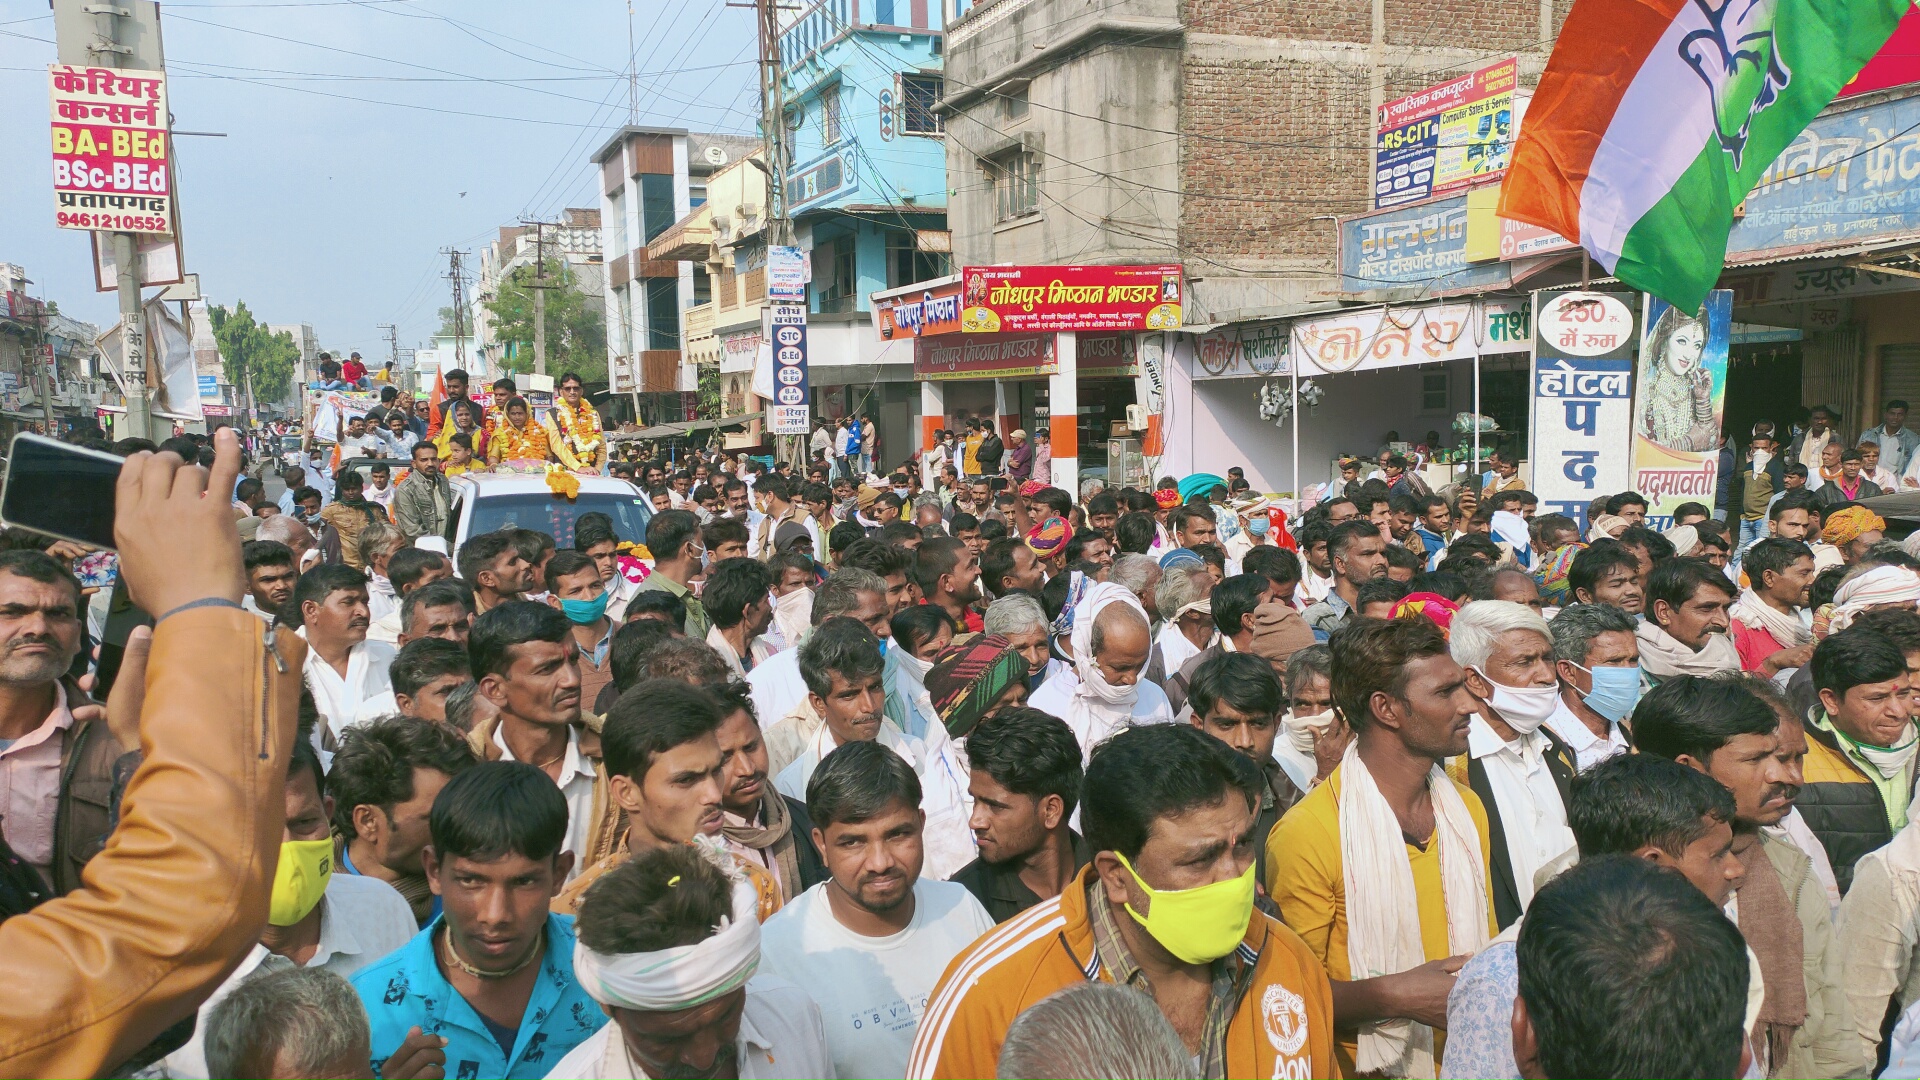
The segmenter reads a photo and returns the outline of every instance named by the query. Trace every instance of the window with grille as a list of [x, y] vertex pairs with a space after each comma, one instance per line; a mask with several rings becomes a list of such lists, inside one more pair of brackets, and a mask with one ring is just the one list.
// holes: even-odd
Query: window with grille
[[944, 78], [937, 76], [901, 75], [901, 95], [904, 133], [912, 135], [933, 135], [944, 132], [944, 119], [935, 111], [943, 92]]
[[679, 280], [677, 276], [662, 278], [644, 278], [647, 325], [647, 349], [652, 350], [677, 350], [680, 346], [680, 316], [678, 290]]
[[824, 90], [820, 98], [821, 112], [821, 129], [823, 146], [833, 146], [841, 140], [840, 88], [837, 84]]
[[1449, 406], [1449, 375], [1444, 369], [1438, 371], [1422, 372], [1422, 411], [1429, 413], [1445, 413]]
[[1032, 152], [1023, 150], [1005, 156], [995, 161], [991, 167], [996, 209], [996, 220], [1003, 222], [1038, 212], [1039, 159]]
[[1025, 118], [1030, 110], [1029, 88], [1025, 86], [1015, 90], [1009, 91], [1001, 97], [1002, 112], [1005, 119], [1014, 120]]

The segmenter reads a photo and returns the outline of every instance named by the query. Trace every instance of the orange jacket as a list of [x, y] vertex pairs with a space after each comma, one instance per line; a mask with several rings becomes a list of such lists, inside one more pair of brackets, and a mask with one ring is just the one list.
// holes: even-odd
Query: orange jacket
[[[911, 1080], [996, 1077], [999, 1052], [1010, 1024], [1019, 1013], [1059, 990], [1091, 978], [1111, 978], [1097, 963], [1086, 896], [1094, 871], [1088, 865], [1063, 894], [998, 925], [951, 962], [921, 1016], [906, 1075]], [[1336, 1076], [1330, 983], [1323, 967], [1297, 935], [1256, 909], [1240, 949], [1255, 965], [1255, 973], [1227, 1030], [1226, 1075], [1294, 1080]]]
[[275, 653], [266, 649], [266, 624], [243, 610], [207, 607], [173, 614], [154, 630], [139, 728], [144, 758], [125, 790], [120, 824], [83, 872], [81, 889], [0, 923], [0, 1040], [0, 1076], [95, 1076], [116, 1068], [170, 1026], [192, 1014], [259, 942], [285, 823], [284, 785], [297, 711], [305, 644], [293, 633], [275, 634]]

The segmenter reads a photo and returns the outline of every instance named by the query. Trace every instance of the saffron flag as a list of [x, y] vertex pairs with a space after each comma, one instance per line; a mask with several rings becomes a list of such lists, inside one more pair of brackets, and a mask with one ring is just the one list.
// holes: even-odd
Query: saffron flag
[[432, 438], [438, 435], [443, 420], [441, 406], [447, 397], [443, 370], [436, 367], [434, 381], [429, 393], [429, 402], [428, 437]]
[[1579, 242], [1609, 273], [1688, 312], [1697, 311], [1721, 272], [1735, 210], [1771, 163], [1877, 52], [1910, 6], [1908, 0], [1576, 0], [1524, 119], [1503, 190], [1498, 216], [1545, 227]]

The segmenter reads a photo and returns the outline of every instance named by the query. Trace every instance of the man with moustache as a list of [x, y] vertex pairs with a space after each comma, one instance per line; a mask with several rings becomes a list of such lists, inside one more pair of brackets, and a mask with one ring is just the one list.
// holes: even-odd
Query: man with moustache
[[[715, 734], [723, 718], [721, 704], [710, 692], [677, 679], [654, 679], [633, 686], [608, 712], [601, 736], [604, 766], [608, 775], [611, 799], [625, 815], [626, 829], [615, 849], [586, 869], [554, 900], [557, 911], [576, 914], [583, 896], [595, 881], [643, 851], [694, 842], [717, 847], [724, 822], [721, 791], [725, 764]], [[780, 886], [762, 867], [736, 857], [735, 864], [752, 882], [759, 900], [759, 917], [764, 919], [781, 906]]]
[[337, 738], [353, 723], [364, 703], [391, 691], [390, 665], [397, 652], [393, 646], [366, 639], [370, 620], [366, 574], [342, 564], [324, 564], [302, 575], [294, 590], [293, 601], [297, 605], [309, 649], [304, 664], [304, 678], [327, 730], [315, 734], [323, 745]]
[[778, 879], [782, 897], [791, 898], [827, 879], [827, 870], [811, 838], [812, 824], [804, 803], [774, 791], [769, 774], [769, 755], [746, 683], [736, 682], [715, 691], [724, 717], [715, 732], [722, 757], [722, 835], [734, 856], [764, 867]]
[[910, 764], [899, 755], [871, 740], [847, 742], [833, 750], [811, 774], [806, 791], [814, 839], [825, 857], [831, 877], [794, 900], [762, 926], [762, 970], [797, 984], [819, 1005], [837, 1075], [848, 1077], [895, 1077], [905, 1075], [918, 1024], [930, 993], [953, 958], [994, 925], [993, 920], [962, 884], [923, 878], [921, 785]]
[[1734, 848], [1746, 872], [1736, 885], [1731, 914], [1758, 960], [1767, 989], [1754, 1040], [1757, 1063], [1769, 1077], [1870, 1075], [1856, 1025], [1878, 1027], [1880, 1017], [1856, 1018], [1840, 975], [1840, 953], [1825, 892], [1813, 871], [1811, 860], [1791, 843], [1765, 831], [1782, 822], [1799, 796], [1791, 763], [1779, 754], [1782, 726], [1778, 698], [1765, 681], [1677, 676], [1652, 689], [1633, 712], [1637, 751], [1675, 760], [1717, 780], [1735, 796]]

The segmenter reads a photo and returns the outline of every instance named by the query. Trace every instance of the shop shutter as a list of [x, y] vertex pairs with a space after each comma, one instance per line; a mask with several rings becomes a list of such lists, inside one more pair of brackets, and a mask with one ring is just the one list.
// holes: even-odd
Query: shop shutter
[[1831, 331], [1809, 334], [1803, 343], [1802, 402], [1809, 407], [1818, 404], [1825, 404], [1840, 410], [1843, 418], [1841, 426], [1843, 431], [1860, 431], [1858, 399], [1863, 391], [1860, 377], [1862, 334], [1858, 323], [1847, 323]]
[[1881, 362], [1880, 403], [1895, 399], [1904, 400], [1912, 404], [1920, 401], [1920, 344], [1883, 345], [1880, 351]]

